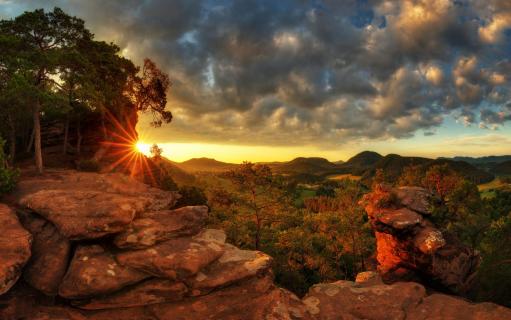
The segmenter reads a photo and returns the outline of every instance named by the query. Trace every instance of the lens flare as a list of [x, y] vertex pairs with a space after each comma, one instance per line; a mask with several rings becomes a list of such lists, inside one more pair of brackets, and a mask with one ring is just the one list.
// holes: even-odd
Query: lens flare
[[137, 141], [135, 145], [135, 150], [145, 155], [149, 155], [150, 151], [150, 145], [146, 143], [141, 141]]

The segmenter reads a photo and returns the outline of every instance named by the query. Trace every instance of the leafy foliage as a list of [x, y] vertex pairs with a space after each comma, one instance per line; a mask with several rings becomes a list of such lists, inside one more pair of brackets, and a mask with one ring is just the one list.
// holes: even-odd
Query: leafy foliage
[[0, 195], [12, 191], [16, 184], [19, 174], [17, 170], [10, 168], [7, 164], [6, 158], [4, 152], [4, 146], [5, 142], [0, 136]]
[[273, 256], [275, 260], [274, 269], [277, 283], [302, 296], [312, 284], [324, 281], [332, 281], [338, 279], [351, 279], [360, 271], [366, 270], [368, 257], [374, 252], [374, 241], [364, 211], [357, 203], [366, 189], [357, 182], [346, 181], [326, 183], [324, 187], [333, 187], [333, 194], [316, 196], [305, 200], [304, 206], [298, 205], [295, 197], [299, 196], [300, 187], [286, 181], [285, 177], [274, 174], [267, 166], [244, 163], [241, 167], [223, 175], [202, 175], [200, 184], [205, 186], [205, 191], [211, 211], [210, 225], [225, 229], [230, 241], [240, 247], [261, 250]]

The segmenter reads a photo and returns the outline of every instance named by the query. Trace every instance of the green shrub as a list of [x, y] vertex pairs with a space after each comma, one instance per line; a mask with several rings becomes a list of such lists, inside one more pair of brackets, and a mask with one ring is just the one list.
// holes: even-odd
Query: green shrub
[[100, 166], [98, 162], [96, 160], [92, 159], [82, 159], [77, 162], [77, 168], [79, 171], [92, 172], [99, 172], [100, 170]]
[[19, 176], [19, 171], [15, 169], [11, 168], [7, 165], [6, 157], [4, 151], [5, 142], [0, 136], [0, 195], [9, 192], [13, 190], [16, 184], [17, 180]]

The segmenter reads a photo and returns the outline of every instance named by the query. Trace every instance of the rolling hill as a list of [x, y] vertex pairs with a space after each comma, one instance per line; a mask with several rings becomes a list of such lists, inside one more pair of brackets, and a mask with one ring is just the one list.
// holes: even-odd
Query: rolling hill
[[179, 163], [175, 163], [178, 167], [186, 171], [191, 172], [222, 172], [230, 170], [235, 168], [239, 165], [235, 164], [218, 161], [214, 159], [208, 158], [192, 158], [192, 159]]
[[280, 162], [266, 163], [274, 172], [282, 174], [309, 174], [319, 176], [324, 176], [337, 173], [340, 171], [340, 165], [331, 162], [326, 159], [317, 157], [300, 157], [292, 160], [288, 162]]
[[[355, 176], [361, 176], [364, 183], [370, 183], [377, 169], [383, 169], [388, 179], [393, 182], [400, 177], [405, 167], [412, 165], [420, 166], [425, 171], [434, 165], [441, 165], [446, 164], [455, 171], [470, 180], [478, 184], [490, 182], [494, 177], [493, 172], [500, 174], [508, 174], [511, 161], [503, 162], [493, 166], [491, 172], [465, 161], [453, 160], [465, 157], [431, 159], [419, 157], [409, 157], [393, 154], [383, 156], [378, 153], [370, 151], [364, 151], [343, 162], [331, 162], [324, 158], [316, 157], [299, 157], [287, 162], [269, 162], [261, 163], [269, 166], [275, 173], [284, 175], [303, 183], [314, 183], [322, 180], [328, 176], [343, 174]], [[211, 158], [194, 158], [180, 163], [166, 160], [173, 176], [178, 183], [189, 184], [194, 178], [193, 174], [201, 172], [223, 172], [237, 168], [238, 164], [222, 162]], [[504, 159], [504, 157], [487, 157], [470, 159], [484, 159], [486, 160], [473, 160], [482, 163], [487, 160]]]
[[383, 158], [383, 156], [375, 152], [369, 151], [363, 151], [354, 156], [344, 163], [338, 166], [342, 169], [340, 173], [347, 173], [359, 176], [369, 169], [371, 169], [377, 162]]
[[419, 166], [423, 171], [427, 171], [431, 167], [435, 165], [448, 165], [453, 170], [468, 179], [478, 184], [485, 183], [493, 180], [494, 175], [488, 172], [478, 168], [464, 161], [455, 161], [443, 158], [437, 159], [432, 159], [417, 157], [405, 157], [395, 154], [389, 154], [375, 163], [373, 167], [365, 171], [362, 177], [362, 181], [367, 182], [373, 177], [377, 169], [382, 169], [389, 181], [395, 181], [400, 177], [405, 167], [412, 165]]
[[511, 175], [511, 160], [503, 162], [494, 165], [491, 169], [491, 170], [494, 174], [501, 175]]
[[196, 179], [194, 175], [181, 168], [178, 163], [177, 163], [165, 158], [161, 158], [159, 165], [161, 165], [169, 174], [175, 182], [179, 185], [192, 185]]

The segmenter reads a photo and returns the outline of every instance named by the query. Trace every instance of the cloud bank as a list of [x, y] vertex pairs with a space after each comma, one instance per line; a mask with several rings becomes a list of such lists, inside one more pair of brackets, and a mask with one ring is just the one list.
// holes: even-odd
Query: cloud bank
[[40, 7], [50, 8], [55, 5], [86, 20], [88, 27], [101, 38], [116, 41], [128, 56], [140, 62], [146, 56], [155, 60], [170, 76], [173, 82], [168, 103], [176, 118], [170, 129], [162, 128], [158, 135], [165, 136], [166, 130], [171, 130], [172, 140], [273, 145], [308, 144], [339, 145], [347, 141], [374, 139], [407, 138], [417, 134], [433, 135], [447, 117], [454, 117], [465, 125], [489, 129], [497, 129], [511, 120], [511, 2], [504, 0], [410, 0], [396, 1], [370, 0], [356, 1], [256, 0], [230, 1], [226, 0], [66, 1], [4, 1], [0, 2], [0, 15], [7, 16]]

